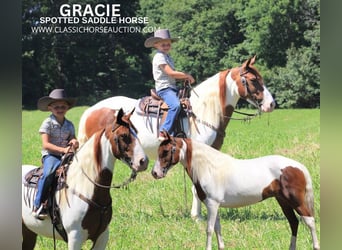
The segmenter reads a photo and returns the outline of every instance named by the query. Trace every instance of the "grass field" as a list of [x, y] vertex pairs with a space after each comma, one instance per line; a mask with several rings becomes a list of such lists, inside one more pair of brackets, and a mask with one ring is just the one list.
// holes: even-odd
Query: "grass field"
[[[150, 173], [154, 161], [151, 160], [147, 171], [139, 174], [135, 182], [131, 183], [128, 189], [115, 189], [111, 191], [113, 202], [113, 216], [110, 226], [110, 236], [107, 249], [204, 249], [206, 236], [206, 221], [194, 222], [190, 217], [190, 211], [192, 199], [190, 179], [184, 175], [184, 170], [180, 164], [174, 167], [169, 173], [167, 177], [161, 180], [154, 180]], [[295, 159], [306, 165], [313, 179], [315, 202], [316, 224], [318, 237], [320, 234], [320, 109], [302, 110], [276, 110], [270, 114], [264, 114], [248, 123], [237, 121], [231, 121], [226, 130], [227, 135], [221, 151], [228, 153], [237, 158], [248, 158], [271, 154], [280, 154]], [[290, 229], [287, 221], [276, 201], [272, 198], [263, 202], [243, 208], [227, 209], [220, 208], [222, 232], [226, 249], [288, 249], [290, 240]], [[41, 123], [48, 113], [37, 111], [22, 111], [22, 163], [40, 165], [40, 153], [41, 143], [38, 130]], [[312, 249], [310, 231], [300, 222], [298, 233], [297, 249]], [[113, 183], [118, 184], [125, 180], [130, 175], [130, 170], [120, 162], [116, 162]], [[79, 119], [85, 107], [75, 107], [68, 112], [67, 117], [72, 120], [77, 128]], [[53, 249], [53, 239], [38, 237], [36, 249]], [[57, 242], [57, 249], [67, 249], [67, 245], [63, 242]], [[90, 249], [92, 243], [88, 241], [82, 249]], [[202, 212], [206, 217], [206, 209], [202, 205]], [[213, 249], [217, 248], [216, 240], [213, 240]]]

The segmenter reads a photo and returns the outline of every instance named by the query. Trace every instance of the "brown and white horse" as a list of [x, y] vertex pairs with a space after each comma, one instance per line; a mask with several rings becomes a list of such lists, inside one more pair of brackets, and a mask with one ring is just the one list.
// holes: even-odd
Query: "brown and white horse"
[[[238, 101], [241, 97], [254, 105], [263, 112], [272, 112], [275, 106], [275, 101], [265, 85], [262, 77], [254, 65], [256, 58], [252, 57], [245, 61], [241, 66], [220, 72], [209, 78], [192, 89], [190, 100], [194, 117], [182, 121], [184, 130], [186, 137], [198, 140], [217, 149], [221, 148], [225, 135], [225, 130]], [[87, 109], [82, 115], [79, 123], [78, 138], [81, 144], [85, 142], [97, 129], [97, 125], [101, 120], [105, 120], [106, 112], [102, 112], [97, 109], [104, 107], [115, 109], [122, 108], [129, 111], [137, 106], [138, 100], [122, 96], [115, 96], [101, 101]], [[158, 121], [156, 117], [141, 115], [136, 112], [131, 117], [132, 122], [139, 129], [138, 137], [146, 153], [150, 159], [156, 159], [159, 142], [157, 138], [159, 131], [156, 131]], [[196, 195], [195, 189], [193, 187], [193, 200], [191, 216], [195, 218], [200, 217], [201, 204]]]
[[[125, 163], [135, 172], [146, 170], [148, 165], [148, 159], [143, 150], [136, 136], [137, 131], [133, 126], [130, 120], [131, 114], [125, 115], [121, 109], [114, 118], [114, 111], [111, 111], [111, 123], [106, 124], [106, 127], [96, 132], [76, 153], [72, 162], [68, 169], [66, 181], [66, 187], [56, 192], [55, 197], [60, 209], [61, 220], [67, 236], [68, 250], [79, 250], [84, 242], [89, 239], [93, 242], [93, 249], [105, 249], [108, 240], [109, 234], [108, 226], [112, 217], [112, 200], [110, 194], [111, 183], [114, 172], [114, 164], [117, 158]], [[55, 233], [55, 239], [64, 240], [58, 232], [53, 230], [52, 221], [50, 216], [44, 220], [39, 220], [32, 216], [33, 203], [37, 189], [25, 185], [23, 179], [22, 189], [22, 226], [23, 236], [22, 249], [34, 249], [37, 235], [40, 235], [53, 238]], [[27, 172], [36, 167], [31, 165], [24, 165], [22, 169], [23, 178]]]
[[202, 202], [206, 205], [208, 213], [207, 226], [207, 235], [206, 250], [211, 249], [212, 235], [215, 230], [219, 250], [224, 248], [218, 211], [219, 207], [225, 207], [232, 208], [245, 206], [257, 203], [271, 197], [275, 197], [278, 202], [290, 225], [292, 234], [290, 245], [291, 250], [296, 249], [296, 243], [298, 224], [299, 223], [294, 211], [298, 213], [309, 228], [311, 232], [314, 249], [320, 249], [315, 227], [314, 210], [314, 197], [311, 177], [306, 167], [300, 163], [292, 159], [277, 155], [271, 155], [253, 159], [236, 159], [228, 155], [214, 149], [205, 144], [189, 139], [174, 138], [165, 133], [168, 139], [161, 143], [158, 150], [158, 158], [152, 170], [152, 175], [157, 179], [163, 178], [171, 168], [179, 162], [183, 165], [192, 181]]

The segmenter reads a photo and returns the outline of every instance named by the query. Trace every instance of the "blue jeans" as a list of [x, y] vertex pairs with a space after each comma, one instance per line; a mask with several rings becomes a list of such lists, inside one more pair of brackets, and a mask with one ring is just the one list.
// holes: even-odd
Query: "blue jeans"
[[45, 201], [47, 197], [48, 191], [54, 179], [55, 171], [60, 165], [61, 161], [61, 157], [60, 157], [50, 154], [43, 157], [43, 174], [41, 178], [39, 179], [38, 184], [38, 188], [36, 196], [34, 203], [34, 206], [38, 208], [40, 207], [41, 203]]
[[166, 131], [172, 135], [173, 135], [173, 128], [174, 122], [177, 116], [181, 109], [180, 103], [179, 99], [177, 95], [177, 90], [170, 88], [166, 88], [157, 92], [157, 93], [165, 102], [168, 105], [169, 109], [165, 120], [160, 129], [160, 131], [166, 130]]

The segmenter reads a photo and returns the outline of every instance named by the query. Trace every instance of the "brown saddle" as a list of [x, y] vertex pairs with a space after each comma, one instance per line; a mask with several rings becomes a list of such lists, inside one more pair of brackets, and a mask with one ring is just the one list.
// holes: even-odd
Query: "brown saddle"
[[[146, 96], [140, 99], [138, 106], [140, 110], [139, 114], [148, 117], [152, 116], [157, 117], [161, 117], [161, 121], [157, 120], [157, 126], [156, 130], [158, 131], [160, 126], [164, 121], [167, 115], [168, 110], [168, 106], [163, 100], [160, 96], [158, 96], [155, 89], [150, 89], [150, 96]], [[179, 118], [188, 117], [190, 113], [192, 113], [189, 97], [189, 90], [185, 89], [181, 89], [178, 94], [182, 108], [181, 111], [176, 119], [175, 126], [175, 134], [179, 134], [184, 135], [183, 127]], [[150, 124], [152, 132], [154, 130]]]
[[[75, 154], [70, 152], [66, 154], [63, 158], [60, 166], [56, 169], [55, 174], [56, 182], [55, 180], [56, 187], [51, 188], [56, 191], [61, 189], [65, 187], [66, 183], [67, 172], [68, 168], [72, 161], [74, 155]], [[25, 182], [24, 181], [25, 186], [36, 188], [39, 180], [42, 177], [44, 169], [43, 170], [44, 166], [43, 165], [38, 168], [35, 168], [31, 170], [26, 174], [24, 178]]]
[[[168, 106], [158, 94], [157, 94], [155, 89], [151, 89], [150, 92], [151, 96], [146, 96], [140, 99], [139, 105], [139, 109], [146, 115], [155, 115], [159, 117], [160, 116], [166, 116], [166, 114], [168, 110]], [[191, 109], [190, 102], [187, 95], [186, 97], [185, 95], [185, 91], [186, 90], [182, 89], [179, 92], [178, 97], [179, 95], [181, 105], [184, 110], [189, 110]]]
[[168, 108], [168, 106], [157, 94], [155, 90], [156, 89], [151, 89], [150, 93], [152, 94], [149, 96], [142, 97], [139, 103], [139, 107], [143, 114], [147, 115], [151, 115], [151, 114], [159, 117], [160, 116], [167, 112]]
[[[60, 166], [56, 169], [55, 174], [55, 180], [49, 190], [47, 197], [43, 195], [45, 201], [43, 202], [46, 209], [47, 209], [51, 219], [53, 226], [58, 232], [62, 237], [65, 242], [68, 242], [67, 234], [62, 223], [59, 207], [54, 194], [58, 190], [60, 190], [67, 187], [66, 182], [67, 173], [69, 166], [72, 162], [74, 156], [74, 152], [69, 152], [63, 156]], [[36, 189], [39, 180], [43, 174], [43, 164], [41, 167], [33, 169], [27, 173], [24, 177], [25, 181], [24, 185], [27, 186], [32, 187]]]

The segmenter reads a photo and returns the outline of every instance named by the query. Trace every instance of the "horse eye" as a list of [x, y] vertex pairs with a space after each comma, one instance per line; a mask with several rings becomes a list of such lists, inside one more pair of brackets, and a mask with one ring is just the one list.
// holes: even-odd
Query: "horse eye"
[[162, 153], [162, 157], [166, 157], [168, 154], [168, 150], [163, 150]]
[[255, 78], [251, 79], [250, 79], [253, 84], [254, 85], [258, 83], [258, 80]]
[[256, 78], [252, 79], [251, 80], [252, 84], [254, 87], [255, 88], [260, 91], [263, 91], [264, 88], [263, 87]]
[[121, 134], [121, 139], [127, 144], [129, 144], [131, 140], [130, 141], [130, 136], [127, 134], [123, 134], [122, 136]]

